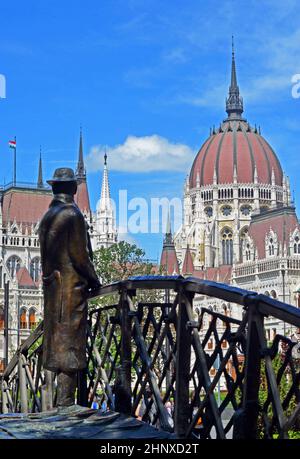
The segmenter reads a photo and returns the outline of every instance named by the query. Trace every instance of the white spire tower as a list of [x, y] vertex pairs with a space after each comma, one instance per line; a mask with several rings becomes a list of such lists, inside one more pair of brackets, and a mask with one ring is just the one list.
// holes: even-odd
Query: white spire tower
[[97, 237], [96, 248], [105, 247], [109, 247], [117, 241], [117, 234], [115, 220], [114, 210], [110, 195], [109, 183], [107, 165], [107, 155], [105, 151], [104, 160], [104, 165], [102, 185], [101, 192], [101, 196], [99, 201], [97, 205], [96, 218], [96, 229]]

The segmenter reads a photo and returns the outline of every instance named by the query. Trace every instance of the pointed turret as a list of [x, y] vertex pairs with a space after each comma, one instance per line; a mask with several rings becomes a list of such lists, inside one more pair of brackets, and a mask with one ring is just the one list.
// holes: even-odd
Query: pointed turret
[[79, 149], [77, 166], [76, 171], [76, 177], [78, 186], [76, 195], [75, 196], [75, 201], [78, 206], [83, 213], [91, 220], [91, 212], [89, 196], [87, 182], [86, 177], [86, 173], [84, 165], [83, 154], [82, 128], [80, 126], [80, 132]]
[[103, 175], [101, 191], [100, 206], [101, 210], [110, 210], [111, 206], [110, 190], [109, 183], [107, 165], [107, 155], [105, 151], [104, 160], [104, 164]]
[[105, 151], [104, 159], [104, 163], [103, 176], [101, 190], [101, 196], [99, 201], [97, 205], [97, 209], [96, 224], [98, 236], [97, 237], [97, 247], [108, 247], [117, 241], [117, 233], [115, 225], [115, 219], [114, 210], [111, 199], [110, 194], [109, 180], [108, 176], [107, 161], [107, 155]]
[[243, 100], [239, 93], [239, 88], [237, 82], [234, 47], [233, 38], [232, 36], [232, 54], [231, 77], [231, 82], [229, 88], [229, 94], [226, 100], [226, 111], [228, 115], [228, 119], [242, 119], [241, 116], [243, 112]]
[[175, 273], [179, 274], [179, 266], [174, 243], [172, 234], [170, 216], [170, 211], [168, 211], [167, 223], [166, 227], [166, 231], [163, 243], [163, 247], [160, 264], [164, 272], [169, 275], [173, 275]]
[[41, 147], [40, 148], [40, 154], [39, 161], [38, 176], [37, 187], [40, 188], [44, 188], [43, 177], [42, 164]]
[[86, 179], [86, 173], [84, 165], [83, 154], [83, 146], [82, 133], [82, 129], [80, 126], [80, 135], [79, 146], [78, 159], [76, 171], [76, 177], [79, 182], [81, 181], [85, 181]]
[[182, 268], [182, 274], [187, 275], [192, 275], [194, 271], [194, 265], [192, 255], [190, 249], [188, 244], [186, 249], [185, 256]]

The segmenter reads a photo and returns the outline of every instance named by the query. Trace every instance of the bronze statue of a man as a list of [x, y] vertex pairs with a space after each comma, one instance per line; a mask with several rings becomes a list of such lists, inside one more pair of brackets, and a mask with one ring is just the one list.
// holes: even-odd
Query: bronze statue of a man
[[86, 367], [86, 337], [87, 315], [87, 299], [89, 290], [100, 288], [100, 283], [91, 260], [90, 242], [84, 217], [74, 201], [74, 196], [77, 190], [77, 183], [73, 170], [68, 168], [60, 168], [55, 171], [53, 179], [48, 181], [52, 188], [54, 196], [50, 205], [40, 224], [39, 231], [43, 277], [44, 299], [44, 323], [43, 364], [46, 369], [57, 372], [57, 406], [67, 406], [74, 405], [77, 376], [77, 372]]

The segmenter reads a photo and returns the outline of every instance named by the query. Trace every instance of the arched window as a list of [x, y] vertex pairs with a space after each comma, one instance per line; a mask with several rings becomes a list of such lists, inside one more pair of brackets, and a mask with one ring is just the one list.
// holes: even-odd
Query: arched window
[[37, 282], [40, 278], [40, 273], [41, 269], [40, 264], [40, 258], [38, 257], [34, 257], [36, 258], [33, 258], [30, 264], [30, 275], [33, 280], [33, 281]]
[[250, 243], [246, 244], [246, 248], [245, 253], [246, 261], [250, 261], [251, 259], [251, 255], [250, 244], [248, 244]]
[[27, 312], [25, 308], [21, 308], [20, 311], [20, 329], [28, 329], [27, 316]]
[[31, 308], [29, 312], [29, 327], [32, 331], [36, 326], [36, 312], [34, 308]]
[[294, 254], [300, 254], [300, 241], [298, 236], [297, 235], [294, 239]]
[[225, 228], [222, 233], [222, 258], [223, 264], [227, 265], [231, 265], [233, 262], [233, 239], [232, 230], [228, 228]]
[[273, 257], [278, 255], [279, 248], [278, 237], [276, 232], [271, 229], [270, 229], [269, 233], [266, 235], [265, 240], [265, 249], [266, 257]]
[[20, 268], [21, 266], [21, 261], [19, 257], [15, 255], [12, 255], [7, 261], [6, 265], [9, 272], [12, 278], [15, 278], [16, 274]]

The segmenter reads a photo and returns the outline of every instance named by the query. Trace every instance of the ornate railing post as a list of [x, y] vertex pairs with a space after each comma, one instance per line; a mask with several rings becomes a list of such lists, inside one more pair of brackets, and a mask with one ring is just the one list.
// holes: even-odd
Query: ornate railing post
[[28, 413], [28, 398], [27, 393], [26, 374], [25, 367], [22, 353], [20, 353], [19, 357], [18, 368], [19, 384], [20, 398], [21, 412], [24, 413]]
[[120, 351], [121, 357], [121, 365], [116, 376], [115, 389], [115, 407], [116, 411], [130, 415], [132, 406], [131, 397], [131, 325], [131, 318], [129, 312], [129, 307], [127, 299], [127, 290], [122, 287], [120, 301], [121, 327], [121, 347]]
[[2, 385], [1, 389], [2, 395], [2, 413], [5, 414], [9, 412], [8, 405], [7, 388], [7, 384], [5, 380], [2, 380]]
[[[186, 304], [185, 302], [186, 298], [182, 291], [179, 291], [179, 297], [177, 326], [176, 353], [176, 383], [175, 406], [175, 420], [174, 418], [175, 433], [177, 437], [185, 437], [188, 428], [190, 412], [189, 405], [189, 392], [190, 372], [191, 350], [191, 332], [188, 326], [189, 319], [188, 317]], [[192, 296], [191, 297], [190, 301], [192, 301]]]
[[45, 383], [41, 388], [42, 411], [49, 411], [53, 409], [53, 381], [54, 373], [48, 370], [45, 370]]
[[261, 353], [259, 335], [259, 328], [263, 323], [263, 317], [257, 310], [255, 299], [255, 295], [249, 295], [247, 298], [246, 305], [248, 309], [248, 319], [247, 340], [245, 362], [245, 374], [243, 395], [242, 404], [242, 409], [237, 411], [234, 427], [233, 437], [239, 439], [257, 439], [257, 425], [259, 410], [259, 403], [258, 399], [260, 379]]

